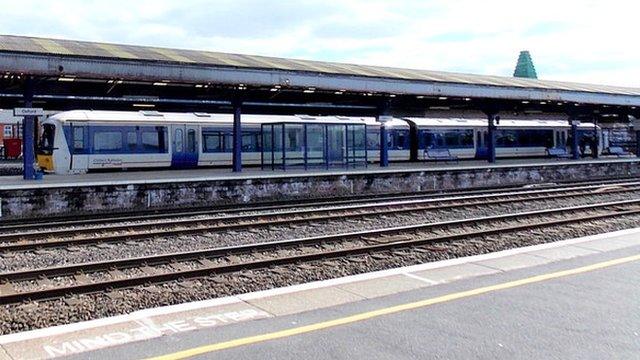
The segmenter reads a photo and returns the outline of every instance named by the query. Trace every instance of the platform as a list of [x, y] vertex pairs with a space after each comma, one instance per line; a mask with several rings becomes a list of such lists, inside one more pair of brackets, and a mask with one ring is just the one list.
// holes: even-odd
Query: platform
[[198, 355], [203, 358], [351, 358], [632, 358], [640, 352], [640, 314], [637, 309], [640, 286], [636, 280], [640, 274], [640, 228], [475, 256], [377, 272], [212, 300], [140, 311], [127, 315], [0, 337], [1, 359], [38, 358], [76, 354], [79, 359], [145, 358], [160, 355], [164, 359], [178, 359]]
[[244, 167], [242, 172], [234, 173], [228, 168], [211, 168], [184, 170], [144, 170], [117, 172], [104, 172], [70, 175], [57, 175], [53, 174], [45, 175], [43, 180], [23, 180], [21, 176], [0, 176], [0, 189], [7, 190], [19, 190], [43, 188], [115, 185], [162, 184], [166, 183], [232, 180], [256, 180], [268, 178], [286, 178], [303, 176], [308, 177], [373, 174], [385, 174], [401, 172], [437, 172], [445, 170], [450, 171], [477, 169], [498, 169], [519, 167], [562, 166], [581, 164], [616, 163], [640, 163], [640, 158], [634, 157], [601, 157], [597, 159], [581, 159], [577, 160], [538, 158], [540, 159], [499, 159], [495, 164], [490, 164], [485, 160], [464, 160], [457, 162], [414, 162], [392, 163], [386, 168], [381, 168], [377, 162], [366, 167], [351, 168], [311, 169], [307, 170], [294, 168], [286, 170], [263, 170], [259, 167]]
[[241, 173], [233, 173], [226, 169], [199, 169], [187, 171], [148, 171], [109, 173], [95, 173], [67, 176], [47, 175], [43, 181], [25, 181], [18, 177], [0, 177], [0, 220], [10, 219], [17, 220], [38, 217], [54, 217], [119, 212], [162, 211], [167, 208], [182, 209], [249, 204], [356, 196], [470, 189], [562, 182], [599, 180], [640, 176], [639, 158], [605, 158], [594, 160], [562, 161], [549, 159], [537, 160], [502, 160], [496, 164], [474, 161], [455, 164], [433, 163], [403, 163], [382, 169], [374, 164], [368, 168], [303, 171], [263, 171], [259, 169], [247, 169]]

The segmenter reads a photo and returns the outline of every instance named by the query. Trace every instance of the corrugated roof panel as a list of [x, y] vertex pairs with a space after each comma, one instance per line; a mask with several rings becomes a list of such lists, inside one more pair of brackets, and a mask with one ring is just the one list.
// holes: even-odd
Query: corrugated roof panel
[[150, 51], [154, 51], [163, 56], [173, 61], [191, 63], [195, 62], [195, 61], [183, 55], [183, 53], [176, 51], [172, 49], [162, 48], [149, 48]]
[[109, 44], [103, 43], [97, 43], [96, 46], [102, 49], [110, 54], [115, 58], [135, 59], [139, 59], [137, 56], [127, 51], [120, 46], [116, 45]]
[[187, 50], [112, 44], [4, 35], [0, 35], [0, 51], [45, 54], [98, 57], [133, 60], [146, 60], [163, 62], [196, 63], [213, 66], [227, 66], [310, 72], [371, 77], [381, 77], [422, 81], [472, 84], [556, 90], [563, 90], [583, 92], [626, 95], [640, 95], [640, 88], [629, 88], [612, 86], [505, 77], [443, 72], [385, 67], [279, 58]]
[[48, 53], [59, 55], [59, 54], [72, 55], [82, 55], [80, 54], [74, 54], [74, 52], [61, 45], [56, 41], [50, 39], [34, 38], [33, 41], [40, 46], [45, 49]]

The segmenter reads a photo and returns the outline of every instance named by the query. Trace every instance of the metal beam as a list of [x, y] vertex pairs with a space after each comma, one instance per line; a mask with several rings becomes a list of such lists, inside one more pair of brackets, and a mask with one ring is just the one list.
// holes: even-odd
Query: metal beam
[[167, 80], [172, 82], [191, 83], [245, 84], [261, 86], [281, 85], [286, 87], [301, 88], [312, 87], [316, 89], [401, 94], [513, 100], [558, 101], [588, 104], [601, 104], [627, 106], [640, 106], [640, 94], [624, 93], [600, 93], [587, 91], [563, 90], [560, 86], [556, 89], [462, 83], [453, 83], [348, 75], [269, 69], [258, 69], [209, 66], [193, 64], [175, 64], [144, 61], [116, 60], [17, 53], [5, 52], [0, 57], [0, 71], [8, 71], [28, 74], [35, 76], [51, 76], [56, 77], [64, 74], [97, 79], [120, 79], [146, 81], [158, 81]]

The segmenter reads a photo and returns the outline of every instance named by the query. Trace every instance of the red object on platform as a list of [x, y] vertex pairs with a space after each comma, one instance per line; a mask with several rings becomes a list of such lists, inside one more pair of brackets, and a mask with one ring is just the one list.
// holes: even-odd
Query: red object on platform
[[5, 151], [5, 156], [8, 158], [18, 158], [22, 153], [22, 140], [20, 139], [4, 139], [3, 142], [4, 147]]

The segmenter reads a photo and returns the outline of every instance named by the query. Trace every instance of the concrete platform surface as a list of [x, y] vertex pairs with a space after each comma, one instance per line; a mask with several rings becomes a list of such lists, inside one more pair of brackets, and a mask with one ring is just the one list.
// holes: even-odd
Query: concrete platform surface
[[293, 176], [300, 176], [311, 177], [324, 176], [395, 173], [399, 171], [420, 172], [429, 172], [447, 170], [490, 169], [496, 169], [517, 167], [560, 166], [580, 164], [627, 162], [638, 163], [640, 159], [635, 157], [602, 157], [598, 159], [562, 160], [544, 158], [536, 159], [500, 159], [494, 164], [490, 164], [483, 160], [467, 160], [456, 163], [428, 162], [400, 163], [391, 163], [388, 168], [381, 168], [378, 163], [363, 167], [348, 169], [341, 168], [323, 169], [310, 169], [306, 171], [302, 169], [278, 170], [262, 170], [258, 167], [245, 167], [241, 173], [233, 173], [229, 168], [216, 168], [181, 170], [161, 170], [106, 172], [70, 175], [57, 175], [53, 174], [45, 175], [43, 180], [24, 181], [21, 176], [0, 176], [0, 190], [13, 190], [58, 187], [146, 184], [158, 184], [178, 182], [189, 182], [212, 181], [231, 179], [245, 180], [271, 178], [289, 178]]
[[166, 359], [175, 359], [198, 355], [202, 358], [452, 358], [629, 358], [640, 353], [640, 313], [637, 300], [640, 295], [640, 228], [469, 257], [424, 264], [205, 301], [140, 311], [127, 315], [4, 336], [0, 337], [0, 359], [46, 358], [75, 354], [76, 358], [98, 359], [137, 358], [169, 354]]

